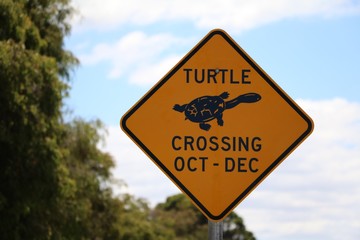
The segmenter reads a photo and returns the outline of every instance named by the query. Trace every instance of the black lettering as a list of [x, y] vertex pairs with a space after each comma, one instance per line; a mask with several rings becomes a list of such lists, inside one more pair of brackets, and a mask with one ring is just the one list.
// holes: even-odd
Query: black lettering
[[246, 158], [238, 158], [238, 172], [247, 172], [247, 170], [246, 169], [242, 169], [243, 165], [244, 166], [246, 165], [242, 162], [245, 160], [246, 162]]
[[240, 74], [241, 79], [239, 79], [235, 76], [233, 75], [235, 74], [233, 69], [191, 69], [187, 68], [182, 70], [185, 72], [186, 83], [191, 83], [189, 82], [193, 81], [200, 84], [203, 83], [209, 83], [207, 84], [213, 83], [215, 84], [220, 83], [225, 84], [223, 83], [238, 84], [251, 84], [250, 78], [250, 74], [251, 70], [249, 69], [241, 69], [241, 76]]
[[239, 81], [233, 79], [233, 71], [231, 68], [230, 73], [230, 83], [233, 84], [239, 84]]
[[181, 147], [176, 147], [175, 140], [177, 139], [181, 140], [181, 137], [179, 136], [174, 136], [172, 140], [172, 147], [173, 149], [179, 151], [177, 150], [181, 150]]
[[[230, 138], [225, 136], [225, 137], [222, 138], [223, 147], [222, 145], [221, 149], [224, 151], [229, 151], [231, 148], [231, 144], [228, 142], [226, 141], [230, 140]], [[224, 146], [225, 144], [226, 146], [226, 147]]]
[[204, 82], [205, 74], [205, 70], [203, 69], [201, 70], [202, 74], [201, 79], [198, 78], [198, 69], [195, 69], [195, 80], [197, 83], [201, 83]]
[[216, 136], [196, 136], [198, 137], [190, 136], [184, 136], [174, 135], [171, 140], [171, 146], [173, 150], [178, 151], [204, 151], [208, 150], [213, 151], [230, 151], [237, 152], [235, 151], [244, 152], [250, 152], [248, 151], [258, 152], [262, 150], [262, 140], [259, 136], [253, 137], [229, 136], [224, 136], [220, 138]]
[[185, 136], [184, 141], [184, 150], [188, 150], [188, 146], [191, 150], [194, 150], [194, 145], [193, 147], [194, 139], [192, 136]]
[[249, 150], [248, 145], [249, 147], [248, 141], [249, 143], [249, 139], [250, 138], [246, 137], [244, 142], [244, 139], [241, 137], [237, 138], [239, 139], [238, 145], [239, 149], [239, 151], [242, 151], [242, 147], [243, 148], [247, 151]]
[[259, 171], [258, 170], [257, 168], [253, 168], [253, 162], [255, 162], [253, 161], [258, 162], [258, 159], [256, 158], [251, 158], [249, 161], [249, 170], [254, 173], [255, 172]]
[[[185, 163], [183, 158], [181, 157], [177, 157], [174, 162], [174, 166], [177, 171], [182, 171], [184, 169]], [[180, 167], [179, 165], [180, 163]]]
[[250, 73], [250, 69], [243, 69], [242, 72], [242, 84], [251, 84], [251, 83], [250, 81], [246, 81], [247, 78], [249, 78], [249, 74], [248, 76], [247, 73]]
[[225, 69], [219, 69], [219, 73], [220, 71], [222, 75], [220, 76], [222, 76], [221, 79], [221, 83], [223, 83], [224, 85], [226, 78], [225, 79], [226, 74], [225, 73], [229, 70]]
[[225, 171], [228, 172], [232, 172], [234, 170], [235, 166], [235, 162], [233, 158], [228, 157], [226, 158], [225, 159]]
[[209, 159], [206, 157], [199, 157], [200, 160], [202, 160], [202, 170], [204, 173], [205, 169], [205, 161]]
[[201, 136], [197, 138], [196, 145], [198, 150], [202, 151], [206, 149], [207, 145], [207, 141], [205, 137], [203, 136]]
[[217, 74], [215, 69], [208, 69], [208, 83], [210, 83], [210, 79], [212, 78], [214, 83], [217, 83], [216, 78], [216, 74]]
[[212, 136], [209, 141], [212, 145], [208, 148], [213, 151], [217, 151], [219, 147], [218, 142], [217, 143], [218, 138], [216, 136]]
[[187, 166], [188, 164], [188, 169], [193, 172], [197, 170], [197, 168], [195, 167], [191, 167], [191, 161], [196, 161], [198, 160], [194, 157], [190, 157], [188, 160]]
[[261, 138], [259, 137], [254, 137], [252, 141], [252, 147], [253, 151], [257, 152], [261, 150], [262, 146], [261, 143], [257, 143], [261, 141]]
[[237, 151], [236, 146], [236, 137], [232, 137], [232, 141], [233, 139], [232, 144], [232, 149], [233, 151]]
[[192, 71], [192, 69], [184, 69], [184, 70], [186, 73], [186, 83], [189, 83], [190, 81], [190, 71]]

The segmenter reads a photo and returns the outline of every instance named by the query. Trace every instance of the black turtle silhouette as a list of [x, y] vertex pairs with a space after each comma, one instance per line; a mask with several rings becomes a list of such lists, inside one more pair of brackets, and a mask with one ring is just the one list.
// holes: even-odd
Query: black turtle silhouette
[[241, 103], [253, 103], [258, 101], [262, 98], [259, 94], [255, 93], [247, 93], [239, 96], [232, 100], [224, 102], [224, 100], [228, 98], [229, 94], [228, 92], [224, 92], [218, 96], [204, 96], [197, 98], [193, 100], [189, 103], [183, 105], [175, 104], [173, 108], [176, 111], [181, 112], [185, 112], [186, 119], [199, 124], [201, 129], [208, 131], [212, 125], [204, 123], [212, 120], [216, 118], [219, 126], [223, 126], [224, 122], [222, 118], [224, 110], [233, 108], [234, 107]]

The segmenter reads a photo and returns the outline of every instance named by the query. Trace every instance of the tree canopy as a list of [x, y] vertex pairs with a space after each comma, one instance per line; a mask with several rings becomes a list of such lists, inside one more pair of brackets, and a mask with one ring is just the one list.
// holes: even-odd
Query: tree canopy
[[[181, 194], [177, 194], [167, 198], [165, 202], [158, 204], [154, 210], [154, 216], [160, 225], [164, 226], [169, 230], [173, 231], [173, 235], [171, 239], [182, 240], [187, 240], [208, 239], [208, 221], [204, 215], [195, 207], [185, 195]], [[243, 222], [242, 218], [238, 216], [234, 211], [223, 221], [223, 236], [225, 240], [255, 240], [254, 234], [247, 230]]]
[[63, 40], [70, 30], [70, 25], [66, 22], [72, 11], [66, 0], [57, 1], [53, 0], [17, 0], [0, 0], [0, 20], [2, 24], [0, 31], [0, 75], [1, 79], [0, 98], [1, 117], [0, 122], [0, 146], [1, 162], [0, 189], [1, 233], [4, 239], [33, 239], [40, 234], [44, 239], [55, 234], [55, 227], [57, 219], [53, 218], [59, 199], [64, 193], [64, 160], [66, 152], [62, 145], [64, 130], [62, 122], [61, 108], [69, 87], [67, 81], [72, 68], [76, 66], [77, 60], [70, 52], [63, 49]]

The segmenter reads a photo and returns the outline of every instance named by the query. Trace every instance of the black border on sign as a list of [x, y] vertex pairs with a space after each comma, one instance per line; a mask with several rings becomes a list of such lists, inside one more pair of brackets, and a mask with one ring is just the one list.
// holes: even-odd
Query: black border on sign
[[[176, 66], [141, 99], [125, 114], [121, 120], [121, 127], [146, 154], [170, 177], [183, 192], [187, 194], [198, 207], [211, 219], [217, 221], [222, 219], [241, 201], [289, 154], [313, 131], [313, 122], [296, 104], [283, 90], [273, 82], [270, 78], [233, 40], [223, 31], [219, 29], [220, 30], [213, 30], [198, 43]], [[219, 215], [213, 215], [207, 209], [163, 164], [152, 152], [152, 151], [145, 146], [126, 125], [126, 121], [158, 90], [200, 49], [215, 35], [219, 34], [252, 66], [252, 67], [295, 111], [307, 122], [308, 126], [305, 132], [278, 157], [254, 182], [241, 194]]]

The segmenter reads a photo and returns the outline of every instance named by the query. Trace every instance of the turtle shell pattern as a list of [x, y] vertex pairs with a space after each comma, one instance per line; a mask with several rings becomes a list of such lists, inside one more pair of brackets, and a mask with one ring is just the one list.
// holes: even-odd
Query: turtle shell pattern
[[204, 96], [199, 98], [195, 99], [186, 106], [185, 110], [185, 114], [186, 118], [193, 122], [206, 122], [218, 117], [221, 116], [221, 115], [225, 108], [225, 104], [224, 99], [219, 96]]

